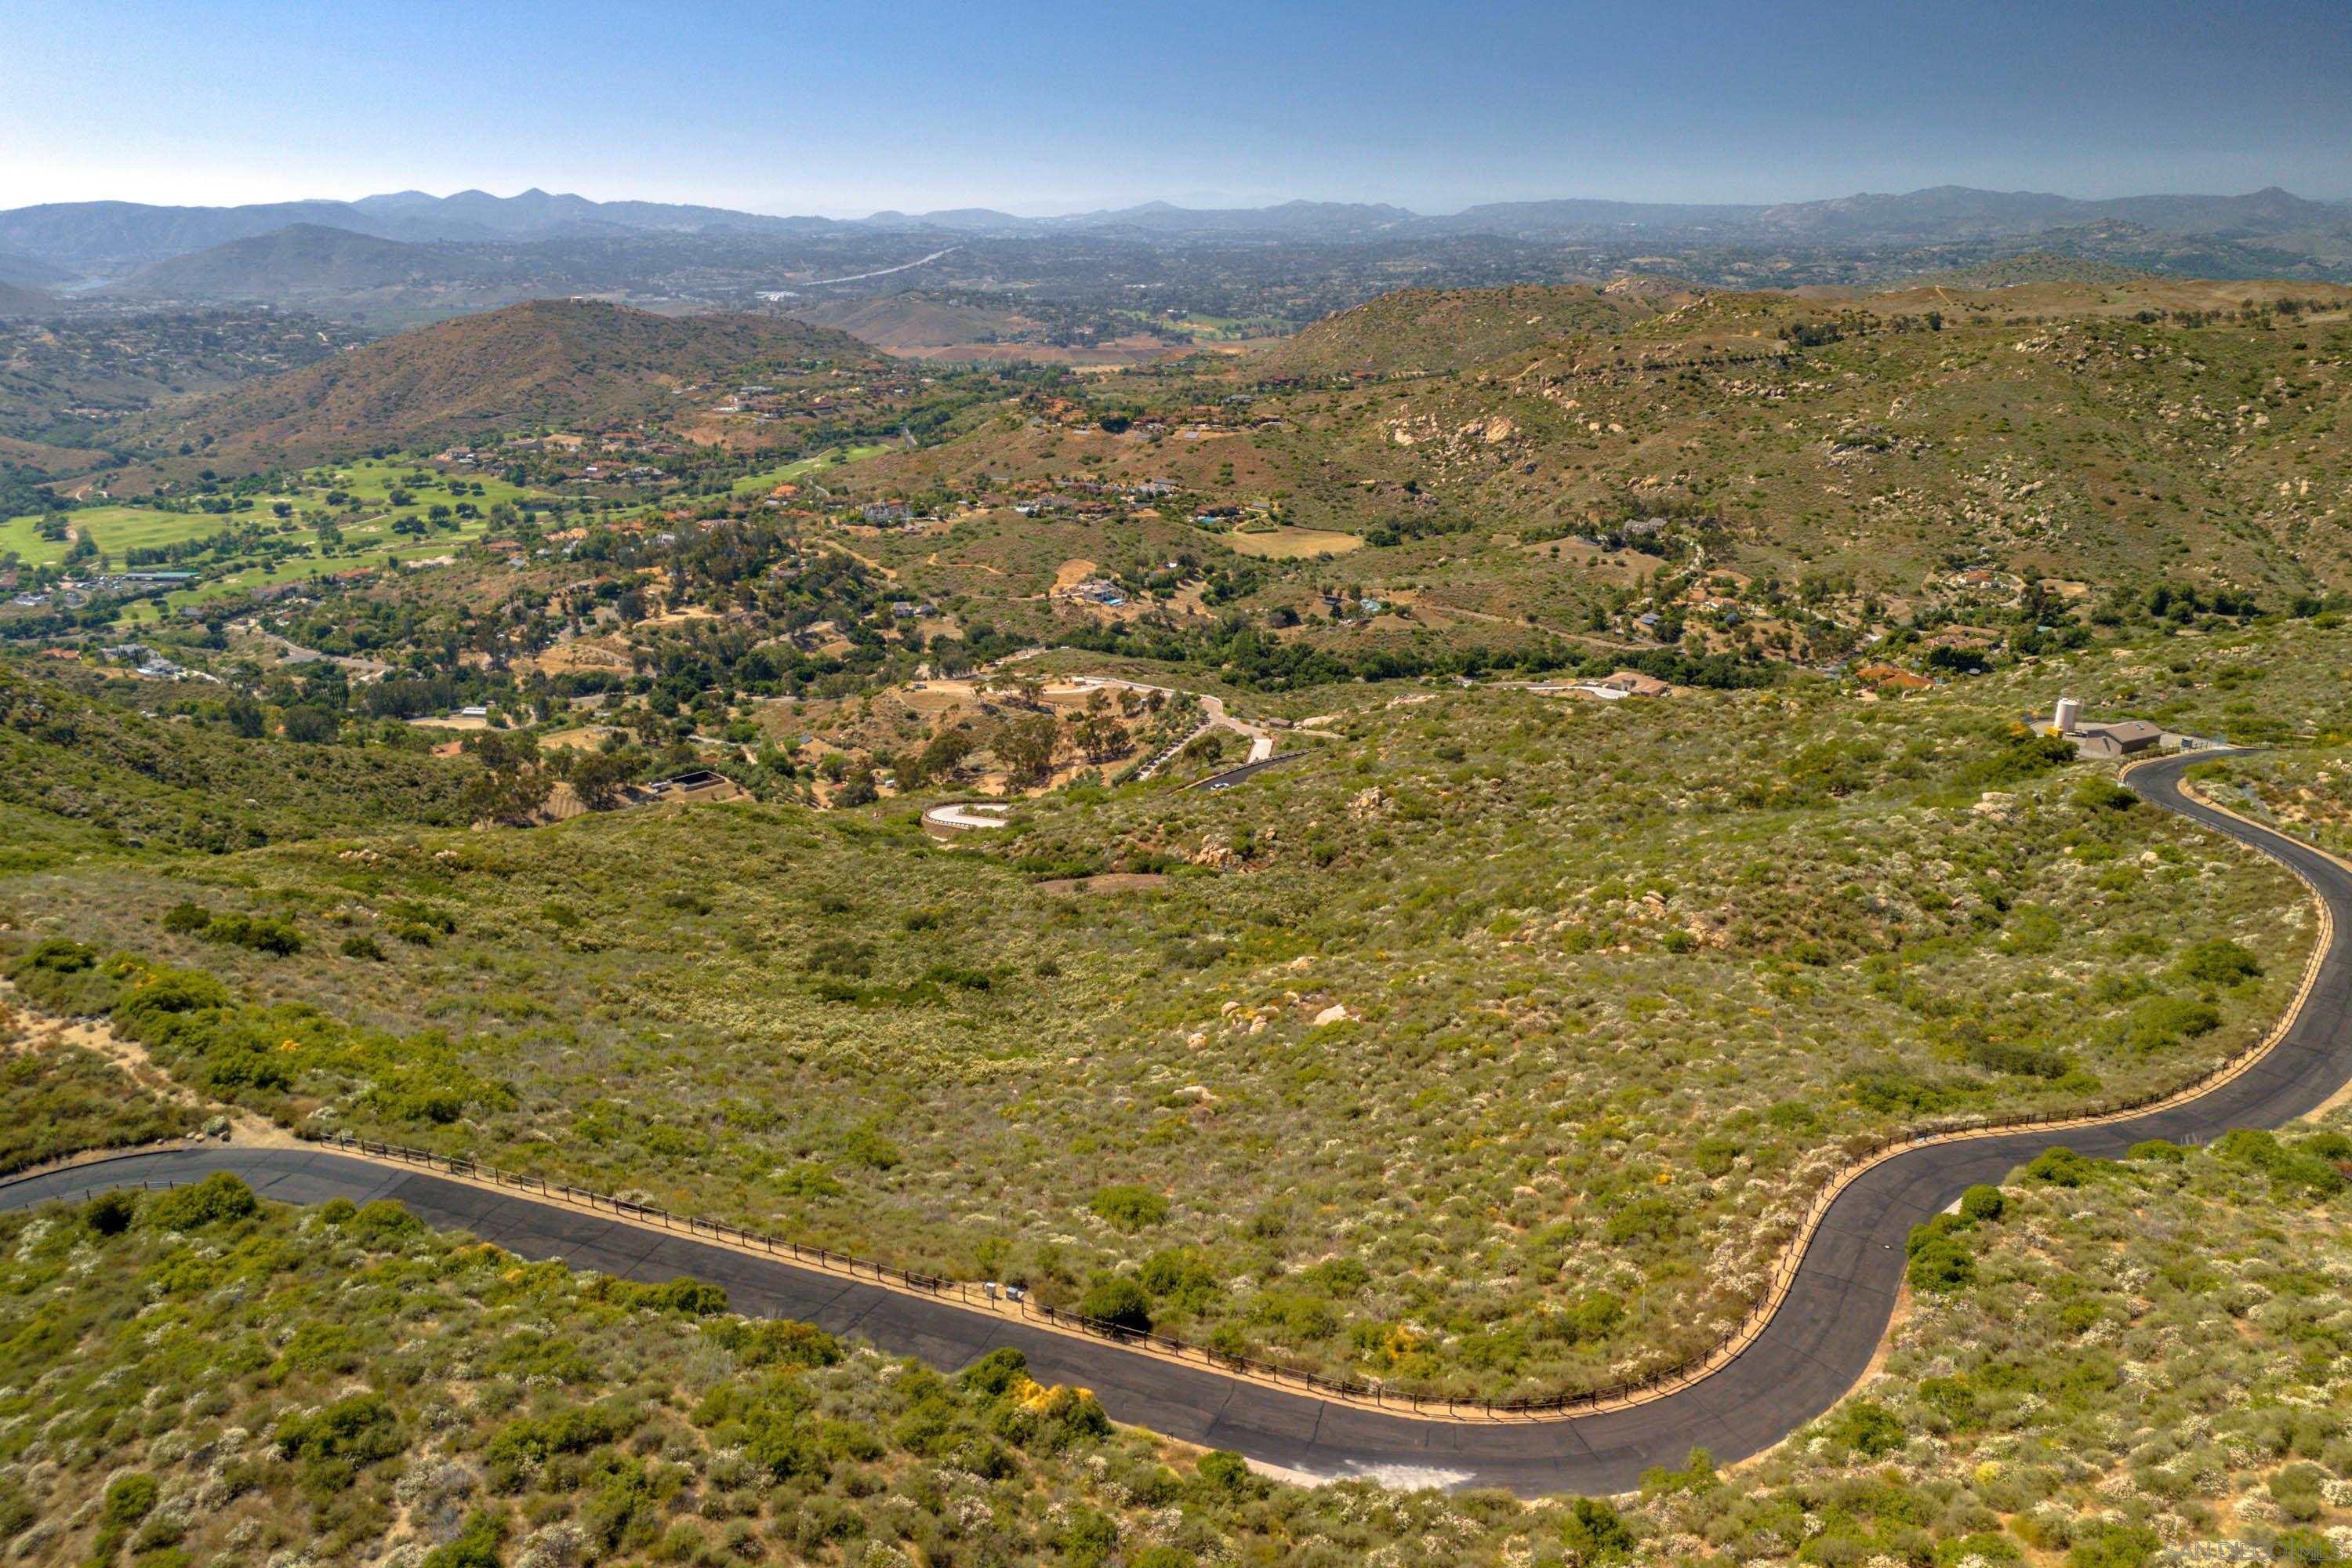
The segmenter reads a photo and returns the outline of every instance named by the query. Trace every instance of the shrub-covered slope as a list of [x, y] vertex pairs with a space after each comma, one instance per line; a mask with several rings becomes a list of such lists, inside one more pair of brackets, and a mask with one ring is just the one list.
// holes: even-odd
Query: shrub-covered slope
[[307, 744], [236, 734], [230, 727], [149, 718], [126, 706], [0, 668], [0, 867], [41, 864], [71, 853], [145, 847], [224, 851], [333, 828], [387, 821], [461, 822], [460, 795], [473, 768], [408, 752]]
[[781, 318], [727, 316], [671, 318], [594, 300], [541, 300], [416, 329], [307, 368], [246, 385], [154, 421], [145, 433], [156, 443], [204, 441], [215, 466], [303, 463], [385, 446], [430, 443], [567, 423], [635, 420], [669, 405], [674, 388], [734, 377], [759, 368], [820, 359], [862, 368], [878, 363], [874, 351], [843, 334]]
[[[1955, 1112], [2068, 1109], [2180, 1081], [2269, 1026], [2298, 973], [2311, 915], [2284, 873], [2151, 808], [2124, 805], [2009, 719], [2032, 693], [1998, 682], [1872, 705], [1824, 685], [1602, 705], [1520, 692], [1352, 692], [1309, 757], [1227, 794], [1079, 790], [1034, 804], [994, 842], [937, 846], [901, 805], [827, 816], [785, 805], [620, 812], [524, 833], [381, 833], [267, 847], [224, 862], [16, 877], [0, 888], [37, 935], [65, 941], [22, 972], [46, 1005], [109, 1011], [184, 1079], [280, 1113], [476, 1155], [947, 1274], [1019, 1280], [1059, 1304], [1132, 1273], [1161, 1327], [1302, 1364], [1487, 1395], [1594, 1386], [1706, 1350], [1745, 1311], [1776, 1248], [1849, 1142]], [[1129, 873], [1125, 888], [1066, 885], [1095, 870]], [[200, 980], [152, 984], [153, 964], [203, 971]]]
[[1202, 1563], [1359, 1564], [1975, 1563], [2136, 1568], [2202, 1542], [2312, 1564], [2352, 1555], [2352, 1447], [2336, 1367], [2349, 1352], [2345, 1176], [2352, 1138], [2308, 1126], [2230, 1135], [2206, 1152], [2151, 1143], [2113, 1164], [2050, 1152], [1915, 1237], [1912, 1300], [1881, 1370], [1830, 1415], [1738, 1473], [1718, 1473], [1702, 1454], [1654, 1469], [1615, 1502], [1385, 1491], [1362, 1479], [1307, 1489], [1261, 1479], [1229, 1454], [1195, 1455], [1109, 1426], [1084, 1391], [1037, 1386], [1009, 1352], [948, 1377], [794, 1323], [732, 1318], [720, 1290], [684, 1279], [656, 1287], [579, 1275], [421, 1227], [395, 1205], [267, 1205], [226, 1175], [192, 1188], [0, 1218], [0, 1531], [17, 1561], [389, 1564], [415, 1568], [655, 1562], [1190, 1568]]

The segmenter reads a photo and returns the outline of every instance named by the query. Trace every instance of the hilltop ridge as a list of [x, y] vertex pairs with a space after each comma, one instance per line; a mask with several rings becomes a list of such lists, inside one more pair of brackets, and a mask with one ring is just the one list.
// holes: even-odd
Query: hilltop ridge
[[500, 269], [487, 260], [307, 221], [161, 261], [118, 285], [118, 293], [184, 300], [274, 300], [299, 305], [321, 299], [341, 300], [356, 293], [404, 289], [445, 289], [462, 285], [479, 287], [515, 280], [518, 268]]
[[822, 360], [862, 367], [880, 363], [875, 352], [847, 335], [783, 318], [717, 315], [675, 318], [594, 300], [541, 300], [441, 322], [360, 348], [304, 369], [250, 384], [158, 419], [149, 432], [157, 441], [201, 443], [215, 460], [306, 462], [360, 447], [437, 441], [534, 425], [634, 418], [668, 404], [672, 390], [763, 364]]
[[1267, 349], [1252, 362], [1255, 373], [1268, 377], [1362, 374], [1414, 374], [1465, 369], [1575, 333], [1612, 333], [1696, 296], [1572, 284], [1478, 289], [1409, 289], [1385, 295], [1323, 320]]

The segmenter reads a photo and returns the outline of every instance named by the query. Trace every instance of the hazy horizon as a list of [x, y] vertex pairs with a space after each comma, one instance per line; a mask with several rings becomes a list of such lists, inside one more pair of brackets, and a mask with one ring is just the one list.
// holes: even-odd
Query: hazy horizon
[[194, 206], [333, 197], [320, 193], [527, 188], [824, 216], [982, 205], [1034, 216], [1165, 199], [1181, 205], [1258, 205], [1292, 199], [1389, 203], [1432, 214], [1486, 202], [1569, 197], [1675, 203], [1795, 202], [1948, 184], [2104, 196], [2285, 188], [2328, 200], [2352, 195], [2352, 24], [2340, 5], [2264, 0], [2221, 16], [2178, 0], [2153, 0], [2119, 26], [2111, 6], [1994, 4], [1969, 13], [1965, 34], [1891, 24], [1884, 7], [1820, 0], [1772, 9], [1704, 0], [1664, 23], [1612, 7], [1507, 0], [1471, 26], [1393, 1], [1244, 6], [1215, 0], [1175, 16], [1111, 14], [1024, 0], [979, 14], [923, 0], [696, 5], [661, 16], [601, 0], [559, 7], [532, 0], [495, 14], [438, 3], [313, 8], [246, 0], [197, 8], [163, 0], [20, 0], [10, 45], [20, 83], [0, 206], [107, 199]]
[[[1663, 199], [1562, 190], [1536, 195], [1485, 196], [1421, 206], [1369, 197], [1194, 191], [1170, 196], [1147, 195], [1105, 198], [1076, 206], [957, 199], [916, 208], [871, 204], [830, 209], [741, 206], [626, 190], [605, 194], [561, 189], [538, 184], [498, 191], [476, 184], [432, 190], [415, 185], [342, 195], [310, 193], [222, 202], [152, 201], [110, 195], [60, 197], [5, 207], [114, 202], [167, 207], [205, 208], [256, 205], [350, 204], [415, 192], [438, 200], [476, 193], [508, 201], [533, 193], [557, 197], [577, 196], [599, 203], [631, 201], [722, 207], [759, 216], [813, 217], [849, 222], [891, 213], [917, 216], [934, 212], [993, 211], [1015, 217], [1043, 220], [1132, 209], [1157, 205], [1198, 211], [1265, 209], [1289, 204], [1394, 205], [1422, 216], [1444, 217], [1482, 205], [1551, 200], [1611, 202], [1635, 205], [1769, 206], [1872, 196], [1901, 196], [1939, 187], [1919, 186], [1884, 190], [1852, 189], [1820, 196]], [[2005, 195], [2044, 196], [2084, 202], [2158, 196], [2238, 197], [2274, 188], [2304, 200], [2352, 205], [2352, 195], [2289, 189], [2275, 181], [2235, 190], [2137, 189], [2091, 193], [1997, 186], [1963, 187]]]

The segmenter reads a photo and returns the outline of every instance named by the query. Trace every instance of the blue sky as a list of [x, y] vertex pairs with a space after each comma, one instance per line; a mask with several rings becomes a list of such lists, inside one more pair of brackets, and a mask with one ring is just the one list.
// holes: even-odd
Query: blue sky
[[1678, 5], [1283, 3], [1138, 5], [1027, 3], [442, 4], [436, 0], [211, 0], [204, 5], [104, 0], [9, 0], [1, 49], [0, 205], [102, 197], [193, 204], [466, 188], [559, 190], [830, 215], [976, 204], [1038, 213], [1161, 198], [1199, 205], [1288, 199], [1384, 200], [1437, 212], [1478, 201], [1570, 195], [1660, 200], [1790, 200], [1948, 183], [2091, 195], [2284, 186], [2313, 196], [2352, 196], [2352, 5], [2282, 0], [1938, 5], [1689, 1]]

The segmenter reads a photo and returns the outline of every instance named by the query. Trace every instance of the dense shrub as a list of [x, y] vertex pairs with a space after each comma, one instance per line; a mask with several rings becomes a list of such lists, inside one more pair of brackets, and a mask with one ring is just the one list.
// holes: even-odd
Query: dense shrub
[[1027, 1363], [1024, 1352], [1011, 1347], [1001, 1347], [989, 1352], [959, 1373], [959, 1381], [963, 1386], [991, 1396], [1002, 1394], [1025, 1375]]
[[389, 1199], [378, 1199], [355, 1208], [340, 1219], [352, 1238], [371, 1247], [386, 1247], [422, 1233], [426, 1227], [398, 1202]]
[[161, 917], [159, 923], [165, 931], [179, 934], [194, 934], [202, 932], [210, 925], [213, 916], [208, 910], [192, 900], [184, 900], [174, 905]]
[[55, 1013], [79, 1015], [101, 1013], [113, 1003], [116, 987], [113, 977], [100, 968], [99, 952], [93, 947], [64, 939], [48, 937], [35, 944], [25, 955], [8, 967], [8, 979], [35, 1005]]
[[365, 1461], [386, 1457], [400, 1450], [397, 1420], [383, 1396], [367, 1393], [338, 1401], [313, 1414], [289, 1417], [276, 1428], [272, 1438], [281, 1458], [294, 1459], [307, 1457]]
[[1901, 1448], [1907, 1436], [1901, 1420], [1883, 1405], [1867, 1399], [1858, 1399], [1843, 1405], [1827, 1425], [1827, 1433], [1833, 1441], [1843, 1443], [1864, 1458], [1877, 1458]]
[[2147, 1526], [2095, 1522], [2074, 1540], [2065, 1554], [2066, 1568], [2145, 1568], [2162, 1544], [2158, 1534]]
[[506, 1476], [509, 1489], [519, 1481], [520, 1468], [542, 1466], [556, 1456], [583, 1453], [619, 1440], [640, 1423], [641, 1415], [632, 1407], [609, 1400], [591, 1405], [572, 1406], [542, 1417], [513, 1421], [492, 1437], [484, 1451], [485, 1461], [497, 1472]]
[[121, 1477], [108, 1485], [102, 1500], [102, 1518], [110, 1524], [124, 1525], [136, 1524], [147, 1517], [158, 1500], [160, 1485], [155, 1476], [141, 1473]]
[[1927, 1225], [1914, 1229], [1907, 1247], [1906, 1280], [1916, 1291], [1948, 1292], [1962, 1289], [1974, 1282], [1976, 1276], [1975, 1258], [1969, 1249], [1948, 1230], [1932, 1230]]
[[709, 1317], [728, 1311], [728, 1291], [715, 1284], [682, 1277], [659, 1284], [646, 1284], [610, 1279], [602, 1284], [598, 1292], [607, 1300], [635, 1309], [674, 1313], [688, 1317]]
[[2013, 784], [2073, 763], [2076, 760], [2073, 743], [2066, 739], [2032, 729], [2022, 723], [2005, 723], [1991, 727], [1975, 755], [1955, 772], [1951, 782], [1957, 789], [1985, 790]]
[[1971, 1222], [1985, 1223], [1999, 1220], [2005, 1212], [2006, 1200], [2000, 1188], [1993, 1185], [1979, 1184], [1967, 1189], [1960, 1201], [1959, 1215]]
[[2183, 978], [2199, 985], [2232, 986], [2261, 976], [2264, 970], [2255, 955], [2241, 944], [2223, 939], [2213, 939], [2194, 945], [2184, 953], [2176, 967]]
[[315, 1496], [331, 1495], [349, 1486], [356, 1471], [401, 1453], [406, 1445], [398, 1420], [387, 1399], [372, 1392], [339, 1399], [314, 1413], [291, 1416], [280, 1423], [272, 1437], [279, 1457], [299, 1463], [305, 1489]]
[[175, 933], [194, 935], [205, 941], [237, 946], [276, 956], [288, 956], [301, 952], [305, 942], [295, 925], [282, 918], [234, 912], [215, 913], [190, 900], [184, 900], [172, 908], [160, 919], [163, 929]]
[[1128, 1331], [1149, 1331], [1152, 1326], [1150, 1296], [1139, 1281], [1122, 1276], [1104, 1275], [1097, 1277], [1089, 1285], [1078, 1303], [1078, 1310], [1086, 1316]]
[[504, 1560], [501, 1549], [509, 1531], [509, 1521], [504, 1510], [478, 1510], [470, 1514], [457, 1537], [425, 1553], [420, 1568], [499, 1568]]
[[1561, 1529], [1560, 1546], [1566, 1561], [1576, 1568], [1597, 1568], [1626, 1562], [1632, 1557], [1635, 1543], [1633, 1534], [1616, 1510], [1602, 1500], [1580, 1497], [1570, 1500]]
[[148, 1200], [141, 1215], [145, 1223], [159, 1229], [184, 1231], [253, 1216], [259, 1205], [255, 1194], [243, 1181], [228, 1172], [215, 1172], [196, 1184], [165, 1192]]
[[2145, 1054], [2169, 1048], [2187, 1039], [2199, 1037], [2219, 1027], [2221, 1015], [2211, 1004], [2184, 997], [2164, 995], [2145, 998], [2119, 1026], [2118, 1042], [2124, 1048]]
[[82, 1151], [140, 1144], [190, 1132], [201, 1120], [194, 1111], [131, 1084], [114, 1065], [79, 1047], [58, 1045], [34, 1051], [0, 1056], [0, 1175]]
[[1139, 1184], [1128, 1184], [1103, 1187], [1095, 1194], [1088, 1205], [1096, 1215], [1122, 1230], [1132, 1231], [1160, 1225], [1168, 1218], [1171, 1205], [1163, 1194]]
[[2052, 1146], [2026, 1165], [2022, 1174], [2027, 1181], [2060, 1187], [2080, 1187], [2095, 1173], [2099, 1163], [2063, 1146]]
[[2077, 805], [2090, 811], [2127, 811], [2138, 805], [2138, 796], [2130, 790], [2105, 777], [2095, 775], [2082, 779], [2072, 791], [2072, 798]]
[[2238, 1128], [2224, 1134], [2212, 1144], [2214, 1155], [2223, 1160], [2258, 1169], [2270, 1177], [2276, 1188], [2326, 1196], [2343, 1190], [2347, 1181], [2333, 1161], [2336, 1156], [2312, 1146], [2315, 1140], [2289, 1144], [2269, 1131]]

